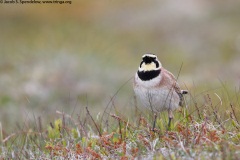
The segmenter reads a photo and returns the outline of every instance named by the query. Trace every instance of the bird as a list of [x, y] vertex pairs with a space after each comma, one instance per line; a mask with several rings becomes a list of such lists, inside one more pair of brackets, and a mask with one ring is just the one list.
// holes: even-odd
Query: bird
[[[183, 107], [184, 103], [184, 95], [189, 92], [186, 90], [181, 90], [178, 84], [176, 79], [173, 74], [164, 68], [156, 55], [151, 53], [147, 53], [142, 56], [142, 60], [136, 73], [134, 77], [133, 87], [136, 96], [145, 107], [150, 109], [154, 114], [159, 113], [164, 111], [168, 111], [168, 119], [169, 117], [168, 127], [170, 128], [171, 121], [173, 118], [173, 111], [179, 107], [179, 106]], [[155, 125], [157, 116], [155, 116], [154, 124], [153, 125], [153, 129], [155, 129]]]

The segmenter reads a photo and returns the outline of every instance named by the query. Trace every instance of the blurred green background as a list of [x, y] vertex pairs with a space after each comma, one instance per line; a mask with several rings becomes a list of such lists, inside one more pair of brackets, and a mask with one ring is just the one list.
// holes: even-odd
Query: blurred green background
[[[177, 76], [182, 63], [183, 64], [179, 78], [179, 82], [182, 88], [190, 90], [194, 100], [198, 100], [203, 104], [203, 97], [197, 97], [206, 91], [218, 92], [219, 97], [224, 98], [223, 90], [229, 92], [232, 101], [238, 103], [240, 80], [240, 1], [224, 1], [190, 0], [176, 1], [172, 0], [154, 1], [95, 1], [73, 0], [73, 4], [41, 5], [0, 4], [0, 121], [5, 131], [9, 132], [29, 121], [34, 121], [35, 118], [40, 116], [45, 123], [52, 121], [57, 117], [56, 110], [75, 115], [84, 113], [86, 104], [93, 115], [103, 111], [110, 99], [123, 84], [134, 75], [137, 70], [143, 54], [151, 52], [157, 54], [164, 67]], [[116, 96], [114, 104], [122, 113], [134, 110], [133, 99], [132, 81], [129, 81]], [[191, 105], [191, 99], [188, 104]]]

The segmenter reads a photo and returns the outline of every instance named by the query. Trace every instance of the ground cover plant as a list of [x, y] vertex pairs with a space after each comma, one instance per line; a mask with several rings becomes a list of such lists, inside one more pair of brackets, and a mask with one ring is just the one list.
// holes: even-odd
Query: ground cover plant
[[161, 113], [156, 123], [156, 128], [152, 128], [153, 118], [154, 114], [147, 111], [143, 111], [138, 106], [134, 98], [134, 104], [135, 110], [133, 114], [134, 118], [126, 117], [123, 112], [118, 111], [114, 103], [116, 96], [111, 99], [103, 114], [93, 117], [88, 105], [83, 107], [84, 114], [79, 114], [75, 117], [60, 111], [56, 111], [58, 118], [49, 124], [42, 124], [43, 117], [36, 117], [35, 124], [29, 124], [27, 121], [23, 127], [9, 135], [4, 135], [4, 128], [0, 128], [1, 144], [1, 159], [98, 159], [193, 159], [239, 159], [240, 155], [240, 127], [238, 93], [235, 94], [234, 98], [229, 98], [223, 99], [224, 95], [220, 96], [216, 93], [207, 92], [200, 95], [204, 100], [202, 103], [194, 101], [196, 99], [190, 98], [187, 108], [182, 108], [176, 111], [174, 121], [169, 129], [167, 126], [167, 118], [166, 113]]

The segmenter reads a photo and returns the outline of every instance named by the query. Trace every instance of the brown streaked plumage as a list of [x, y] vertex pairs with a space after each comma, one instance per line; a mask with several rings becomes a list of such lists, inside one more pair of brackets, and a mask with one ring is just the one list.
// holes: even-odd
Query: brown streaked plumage
[[[176, 109], [180, 106], [183, 106], [183, 100], [184, 102], [183, 94], [187, 94], [187, 91], [185, 91], [181, 90], [173, 74], [163, 68], [159, 60], [158, 60], [156, 55], [152, 54], [146, 54], [142, 56], [142, 61], [136, 74], [135, 73], [134, 84], [134, 89], [135, 93], [145, 107], [149, 108], [154, 112], [161, 112], [165, 110], [167, 110], [169, 115], [169, 127], [170, 125], [171, 119], [173, 118], [172, 111]], [[155, 123], [154, 122], [154, 126], [153, 129], [155, 127]]]

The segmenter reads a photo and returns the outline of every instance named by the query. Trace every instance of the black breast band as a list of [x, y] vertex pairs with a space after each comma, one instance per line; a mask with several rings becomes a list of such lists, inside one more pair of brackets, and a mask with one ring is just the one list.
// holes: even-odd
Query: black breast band
[[161, 70], [160, 68], [159, 70], [145, 71], [138, 71], [138, 75], [141, 80], [146, 81], [150, 80], [156, 77], [160, 74]]

